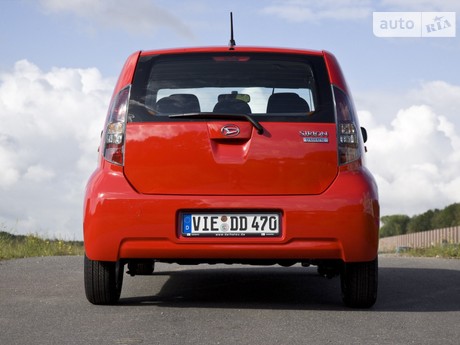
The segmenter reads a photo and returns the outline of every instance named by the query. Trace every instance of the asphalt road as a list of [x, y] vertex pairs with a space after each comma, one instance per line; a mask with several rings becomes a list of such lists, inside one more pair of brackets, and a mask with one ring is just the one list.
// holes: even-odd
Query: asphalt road
[[120, 306], [93, 306], [85, 300], [83, 285], [82, 257], [58, 257], [25, 259], [0, 262], [0, 345], [21, 344], [67, 344], [276, 344], [460, 344], [460, 260], [452, 260], [380, 256], [379, 297], [374, 309], [366, 310], [353, 310], [343, 307], [340, 298], [340, 284], [338, 278], [330, 280], [317, 276], [315, 268], [291, 267], [211, 266], [203, 265], [197, 266], [157, 265], [156, 275], [147, 277], [125, 277]]

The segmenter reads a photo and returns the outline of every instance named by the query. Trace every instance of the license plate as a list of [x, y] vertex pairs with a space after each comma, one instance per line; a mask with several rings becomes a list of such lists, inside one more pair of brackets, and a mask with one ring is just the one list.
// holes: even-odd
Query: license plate
[[182, 215], [181, 220], [181, 232], [183, 236], [192, 237], [200, 236], [203, 237], [266, 237], [279, 236], [281, 232], [280, 221], [280, 213], [243, 213], [213, 214], [187, 213]]

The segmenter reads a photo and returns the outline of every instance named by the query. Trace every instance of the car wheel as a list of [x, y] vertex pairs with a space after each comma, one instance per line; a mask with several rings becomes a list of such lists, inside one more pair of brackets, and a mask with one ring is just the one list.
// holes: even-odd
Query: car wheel
[[350, 263], [346, 263], [341, 274], [341, 280], [342, 298], [345, 305], [354, 308], [370, 308], [375, 304], [377, 296], [378, 280], [378, 258], [370, 262]]
[[88, 301], [97, 305], [116, 304], [120, 298], [122, 286], [124, 265], [119, 262], [110, 262], [96, 261], [90, 260], [85, 254], [84, 261], [84, 273], [85, 291]]

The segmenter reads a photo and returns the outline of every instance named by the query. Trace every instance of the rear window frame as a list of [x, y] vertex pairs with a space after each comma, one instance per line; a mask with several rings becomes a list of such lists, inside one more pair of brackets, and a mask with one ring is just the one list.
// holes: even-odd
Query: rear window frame
[[191, 121], [195, 122], [208, 120], [202, 119], [171, 118], [167, 116], [162, 116], [152, 115], [145, 117], [135, 113], [135, 109], [143, 106], [152, 68], [159, 59], [199, 59], [205, 57], [239, 58], [248, 56], [252, 58], [291, 61], [305, 63], [309, 65], [313, 74], [315, 90], [315, 99], [314, 112], [307, 114], [291, 115], [283, 115], [259, 113], [249, 114], [259, 121], [268, 122], [302, 122], [335, 123], [334, 104], [330, 80], [325, 61], [323, 56], [303, 54], [259, 52], [220, 52], [201, 52], [170, 54], [162, 54], [140, 55], [133, 78], [128, 115], [129, 122], [178, 122]]

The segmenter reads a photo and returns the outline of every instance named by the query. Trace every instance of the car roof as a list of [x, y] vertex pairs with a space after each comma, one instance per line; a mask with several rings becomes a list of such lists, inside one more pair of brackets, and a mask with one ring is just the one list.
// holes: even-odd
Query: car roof
[[141, 51], [141, 56], [175, 54], [198, 53], [237, 53], [241, 52], [254, 53], [269, 53], [290, 54], [313, 55], [317, 56], [321, 56], [325, 53], [323, 51], [286, 48], [265, 47], [249, 46], [236, 46], [231, 49], [227, 46], [212, 46], [208, 47], [179, 48], [152, 50]]

